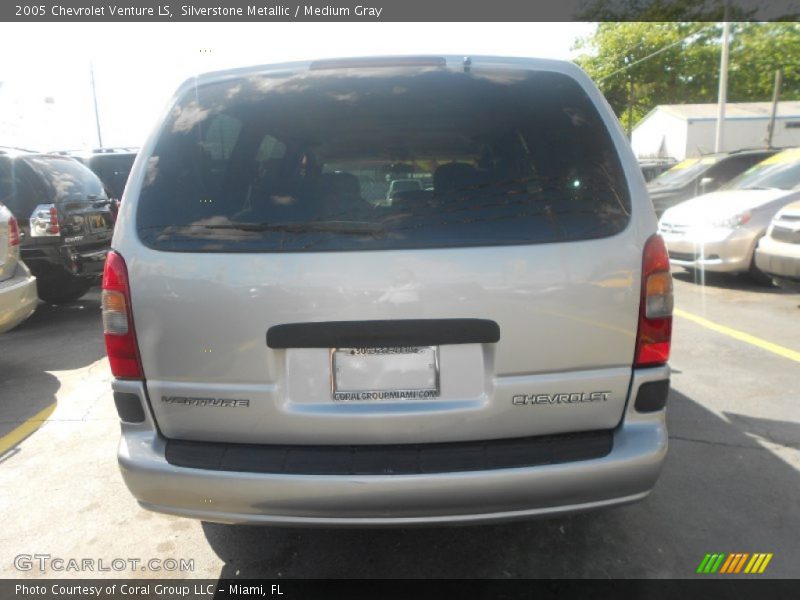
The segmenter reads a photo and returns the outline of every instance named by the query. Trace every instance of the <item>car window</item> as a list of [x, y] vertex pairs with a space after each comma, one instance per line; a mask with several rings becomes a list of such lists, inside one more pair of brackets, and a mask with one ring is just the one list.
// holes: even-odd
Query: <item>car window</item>
[[0, 157], [0, 203], [4, 204], [15, 216], [22, 223], [26, 222], [37, 205], [47, 201], [50, 193], [45, 184], [23, 160], [9, 157]]
[[714, 183], [718, 185], [724, 184], [743, 172], [751, 166], [767, 158], [770, 154], [744, 154], [729, 156], [710, 168], [703, 176], [714, 178]]
[[92, 156], [88, 161], [88, 165], [94, 173], [98, 175], [112, 197], [117, 199], [121, 198], [126, 183], [135, 158], [134, 154], [103, 154]]
[[81, 163], [71, 158], [51, 156], [26, 156], [23, 160], [33, 168], [46, 184], [48, 189], [47, 199], [49, 202], [84, 201], [92, 198], [97, 199], [106, 198], [106, 194], [101, 181], [90, 169]]
[[[154, 249], [195, 251], [303, 251], [383, 249], [537, 243], [604, 237], [621, 231], [629, 221], [630, 197], [617, 152], [597, 111], [580, 86], [571, 77], [550, 72], [419, 69], [331, 70], [279, 76], [261, 76], [198, 86], [177, 102], [162, 128], [148, 164], [136, 214], [140, 238]], [[391, 204], [385, 201], [390, 186], [411, 179], [410, 187], [393, 191]]]
[[651, 181], [651, 184], [655, 186], [682, 186], [694, 180], [714, 165], [717, 161], [717, 157], [704, 157], [702, 158], [689, 158], [682, 161]]
[[774, 155], [758, 163], [728, 183], [724, 188], [728, 189], [754, 189], [773, 188], [789, 190], [800, 187], [800, 149], [790, 149]]

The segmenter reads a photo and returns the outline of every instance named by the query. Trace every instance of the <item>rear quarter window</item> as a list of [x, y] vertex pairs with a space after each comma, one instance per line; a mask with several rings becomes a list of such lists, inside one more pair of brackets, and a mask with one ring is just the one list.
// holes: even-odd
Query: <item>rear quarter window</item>
[[119, 199], [122, 195], [135, 158], [134, 154], [123, 154], [121, 155], [110, 154], [104, 155], [92, 156], [88, 161], [89, 168], [96, 174], [107, 189], [109, 194], [113, 197]]
[[70, 201], [85, 201], [91, 199], [107, 198], [102, 181], [86, 166], [74, 159], [50, 156], [33, 156], [24, 159], [42, 180], [47, 188], [48, 202], [60, 203]]
[[0, 202], [6, 206], [20, 223], [25, 224], [37, 205], [49, 202], [50, 192], [44, 182], [22, 158], [0, 157]]
[[251, 252], [343, 251], [543, 243], [598, 238], [617, 234], [629, 222], [631, 205], [627, 183], [615, 147], [595, 106], [575, 80], [559, 73], [506, 70], [391, 69], [314, 71], [282, 76], [257, 76], [199, 86], [175, 104], [146, 163], [146, 173], [139, 193], [136, 226], [141, 240], [151, 248], [174, 251]]

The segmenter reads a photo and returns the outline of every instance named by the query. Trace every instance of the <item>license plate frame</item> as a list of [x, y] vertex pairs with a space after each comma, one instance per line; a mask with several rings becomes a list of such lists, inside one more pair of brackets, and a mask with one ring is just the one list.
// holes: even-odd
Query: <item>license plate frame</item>
[[[341, 347], [330, 349], [330, 378], [332, 399], [337, 402], [359, 402], [420, 400], [440, 397], [440, 367], [438, 346], [401, 346], [365, 348]], [[407, 383], [400, 385], [391, 385], [399, 379], [404, 379]], [[381, 375], [384, 382], [377, 385]]]

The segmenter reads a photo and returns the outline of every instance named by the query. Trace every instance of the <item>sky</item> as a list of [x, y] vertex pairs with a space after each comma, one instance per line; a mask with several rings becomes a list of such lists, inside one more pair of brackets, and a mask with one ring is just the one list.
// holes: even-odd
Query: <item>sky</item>
[[117, 23], [0, 23], [0, 144], [46, 151], [95, 147], [99, 146], [91, 88], [91, 71], [93, 67], [103, 146], [139, 146], [156, 124], [177, 86], [188, 77], [207, 71], [258, 64], [331, 57], [401, 54], [470, 54], [571, 59], [577, 54], [571, 49], [576, 39], [591, 34], [595, 25], [584, 23]]

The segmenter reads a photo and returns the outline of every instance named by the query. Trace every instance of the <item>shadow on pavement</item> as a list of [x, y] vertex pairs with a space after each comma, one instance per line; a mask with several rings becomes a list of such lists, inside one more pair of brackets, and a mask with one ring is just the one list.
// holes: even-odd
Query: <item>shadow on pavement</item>
[[759, 418], [740, 414], [725, 412], [725, 417], [743, 433], [752, 435], [780, 445], [800, 449], [800, 422]]
[[29, 419], [56, 402], [56, 395], [60, 387], [59, 379], [50, 372], [76, 369], [87, 366], [102, 357], [104, 353], [99, 293], [93, 290], [82, 299], [66, 305], [50, 305], [40, 302], [35, 313], [26, 321], [0, 337], [0, 437], [7, 435]]
[[673, 268], [672, 274], [675, 279], [685, 282], [712, 287], [743, 291], [755, 292], [765, 294], [788, 295], [798, 292], [768, 284], [759, 284], [752, 279], [746, 274], [734, 274], [710, 272], [689, 271], [679, 268]]
[[305, 578], [380, 578], [629, 577], [692, 577], [706, 552], [772, 552], [776, 555], [764, 576], [798, 577], [796, 546], [786, 531], [800, 531], [800, 512], [796, 501], [800, 494], [800, 479], [796, 470], [734, 426], [674, 389], [669, 400], [670, 450], [661, 479], [650, 497], [635, 505], [574, 516], [491, 526], [403, 529], [312, 529], [236, 526], [203, 523], [204, 532], [214, 552], [225, 562], [220, 578], [284, 577]]

